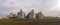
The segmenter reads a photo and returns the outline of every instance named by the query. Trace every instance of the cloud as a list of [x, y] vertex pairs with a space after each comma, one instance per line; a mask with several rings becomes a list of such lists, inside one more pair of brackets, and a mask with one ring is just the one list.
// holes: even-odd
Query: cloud
[[[5, 16], [10, 13], [10, 12], [17, 13], [20, 9], [23, 9], [23, 11], [24, 11], [28, 13], [29, 11], [31, 11], [32, 9], [35, 9], [35, 12], [43, 11], [45, 15], [52, 15], [51, 13], [53, 13], [52, 11], [56, 11], [51, 9], [52, 8], [55, 6], [58, 0], [2, 0], [1, 2], [3, 3], [0, 4], [0, 15], [2, 15], [2, 16], [5, 15]], [[52, 12], [50, 13], [50, 12]], [[1, 13], [3, 13], [1, 14]], [[51, 10], [52, 10], [52, 11]], [[55, 13], [55, 12], [54, 12]], [[54, 15], [54, 14], [53, 15]]]

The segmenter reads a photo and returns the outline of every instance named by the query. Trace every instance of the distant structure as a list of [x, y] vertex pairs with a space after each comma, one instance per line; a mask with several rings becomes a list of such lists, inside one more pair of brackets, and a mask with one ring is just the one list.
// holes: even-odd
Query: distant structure
[[25, 15], [25, 14], [22, 10], [22, 9], [19, 10], [21, 11], [17, 13], [18, 17], [18, 19], [24, 19]]
[[2, 15], [1, 17], [0, 15], [0, 19], [3, 19]]
[[8, 16], [7, 14], [8, 20], [9, 18], [12, 19], [17, 19], [17, 15], [12, 13], [11, 12]]
[[45, 15], [41, 13], [43, 12], [39, 12], [37, 13], [36, 14], [36, 18], [38, 19], [42, 19], [44, 16]]
[[24, 11], [23, 12], [21, 8], [20, 10], [17, 14], [9, 13], [11, 14], [7, 15], [7, 19], [10, 19], [8, 18], [13, 19], [43, 19], [44, 15], [43, 13], [42, 15], [42, 12], [35, 13], [34, 10], [32, 10], [26, 15]]
[[33, 19], [37, 18], [35, 17], [35, 13], [33, 9], [32, 11], [28, 13], [26, 18]]
[[9, 13], [11, 14], [7, 15], [8, 18], [13, 17], [13, 13]]
[[10, 18], [14, 19], [17, 19], [17, 15], [15, 14], [12, 14], [14, 15]]

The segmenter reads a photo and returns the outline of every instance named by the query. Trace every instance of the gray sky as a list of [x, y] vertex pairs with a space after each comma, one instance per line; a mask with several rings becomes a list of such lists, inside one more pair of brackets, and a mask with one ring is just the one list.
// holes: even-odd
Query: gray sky
[[16, 13], [21, 9], [23, 9], [23, 11], [27, 12], [27, 13], [33, 9], [36, 11], [34, 12], [38, 12], [43, 11], [43, 13], [47, 16], [60, 16], [60, 8], [59, 3], [60, 5], [60, 0], [0, 0], [0, 15], [4, 17], [8, 14], [12, 12], [12, 13]]

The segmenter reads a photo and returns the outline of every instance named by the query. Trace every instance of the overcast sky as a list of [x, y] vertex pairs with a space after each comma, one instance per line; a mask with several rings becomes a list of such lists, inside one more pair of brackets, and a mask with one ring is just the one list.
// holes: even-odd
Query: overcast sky
[[47, 16], [60, 16], [60, 8], [59, 3], [60, 5], [60, 0], [0, 0], [0, 15], [4, 17], [6, 17], [7, 14], [12, 13], [16, 13], [21, 9], [23, 9], [23, 11], [27, 12], [27, 13], [33, 9], [36, 11], [34, 12], [38, 12], [43, 11], [43, 13]]

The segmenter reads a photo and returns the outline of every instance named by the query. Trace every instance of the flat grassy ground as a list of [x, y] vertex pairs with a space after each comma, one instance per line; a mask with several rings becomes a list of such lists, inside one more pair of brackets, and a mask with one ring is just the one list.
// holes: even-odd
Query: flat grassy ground
[[56, 18], [56, 19], [45, 18], [43, 19], [0, 19], [0, 25], [60, 25], [60, 19]]
[[36, 21], [33, 19], [14, 19], [16, 20], [12, 19], [1, 19], [0, 21], [0, 25], [37, 25]]

